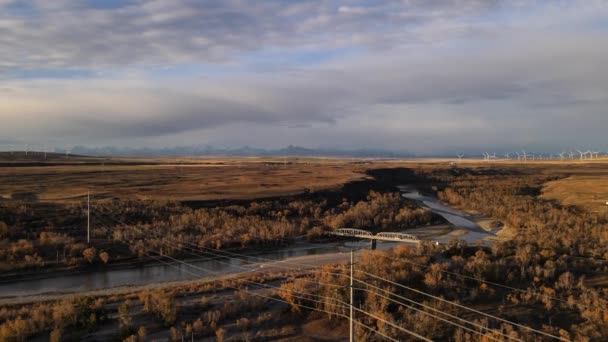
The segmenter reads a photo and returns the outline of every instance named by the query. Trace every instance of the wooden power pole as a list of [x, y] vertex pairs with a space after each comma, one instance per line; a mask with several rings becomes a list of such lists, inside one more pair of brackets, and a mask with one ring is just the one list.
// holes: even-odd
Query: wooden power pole
[[354, 342], [354, 319], [353, 315], [354, 295], [354, 287], [353, 289], [354, 283], [354, 255], [353, 250], [351, 250], [350, 257], [350, 311], [349, 330], [350, 342]]
[[90, 192], [88, 192], [87, 195], [87, 243], [90, 244]]

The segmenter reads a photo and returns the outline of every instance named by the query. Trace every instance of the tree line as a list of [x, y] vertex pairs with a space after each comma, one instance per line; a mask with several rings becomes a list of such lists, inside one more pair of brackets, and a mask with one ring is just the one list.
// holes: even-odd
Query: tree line
[[[375, 231], [386, 230], [398, 231], [421, 225], [439, 222], [440, 218], [432, 214], [430, 210], [422, 208], [400, 197], [399, 193], [370, 191], [366, 198], [357, 201], [344, 198], [342, 202], [330, 205], [325, 198], [260, 201], [254, 201], [241, 205], [230, 205], [207, 208], [191, 208], [174, 201], [110, 200], [94, 202], [91, 218], [93, 245], [86, 244], [86, 205], [82, 203], [52, 208], [57, 214], [45, 216], [40, 211], [51, 211], [34, 203], [3, 203], [0, 207], [0, 271], [30, 269], [56, 265], [74, 266], [96, 264], [101, 265], [115, 261], [145, 257], [151, 249], [169, 255], [180, 255], [180, 245], [177, 240], [187, 241], [202, 247], [217, 248], [245, 248], [277, 246], [287, 244], [295, 237], [305, 235], [312, 239], [320, 237], [328, 230], [344, 227], [353, 227]], [[168, 241], [173, 241], [174, 246], [167, 246]]]

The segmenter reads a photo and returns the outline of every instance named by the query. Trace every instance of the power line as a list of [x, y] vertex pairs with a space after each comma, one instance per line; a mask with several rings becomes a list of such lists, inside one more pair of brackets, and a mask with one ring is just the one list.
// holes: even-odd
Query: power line
[[[279, 302], [290, 305], [290, 303], [286, 301], [277, 298], [265, 296], [254, 292], [250, 291], [229, 286], [225, 286], [225, 287], [233, 289], [237, 291], [243, 291], [259, 297]], [[398, 342], [399, 341], [386, 335], [362, 323], [355, 321], [355, 323], [389, 340]], [[164, 264], [190, 274], [198, 278], [204, 279], [200, 275], [187, 271], [181, 269], [174, 266], [169, 263], [165, 262], [160, 258], [149, 255], [153, 258]], [[340, 316], [347, 318], [347, 316], [342, 314], [319, 309], [318, 308], [310, 307], [302, 305], [302, 307], [312, 310]]]
[[[426, 341], [431, 341], [424, 337], [408, 330], [389, 321], [383, 319], [365, 311], [357, 308], [355, 308], [351, 305], [349, 305], [350, 309], [359, 312], [376, 319], [386, 324], [391, 326], [396, 329], [401, 330], [413, 336]], [[325, 299], [332, 300], [344, 305], [339, 307], [345, 308], [348, 304], [338, 299], [333, 298], [314, 294], [301, 291], [294, 291], [293, 292]], [[269, 285], [259, 283], [250, 281], [245, 281], [256, 286], [263, 286], [280, 290], [280, 288], [273, 287]], [[183, 262], [189, 266], [204, 271], [217, 274], [217, 272], [210, 271], [204, 268], [193, 265]], [[328, 285], [336, 287], [344, 287], [338, 285], [325, 283], [314, 281], [313, 283], [320, 285]], [[322, 302], [303, 297], [297, 296], [293, 296], [295, 297], [316, 302], [322, 303]], [[163, 243], [172, 247], [180, 247], [167, 242], [163, 242]], [[174, 258], [167, 256], [167, 257], [176, 261], [181, 262]], [[244, 267], [236, 266], [251, 271]], [[187, 253], [194, 255], [196, 255], [188, 251]]]
[[[314, 265], [299, 264], [290, 262], [284, 260], [267, 258], [255, 257], [257, 255], [269, 253], [266, 251], [250, 254], [240, 254], [232, 253], [227, 249], [219, 249], [201, 246], [197, 244], [190, 242], [182, 240], [177, 240], [181, 243], [186, 244], [192, 246], [197, 249], [201, 249], [212, 250], [218, 252], [241, 256], [255, 259], [276, 262], [303, 266], [318, 267]], [[134, 227], [134, 225], [125, 223], [118, 220], [114, 218], [109, 216], [105, 216], [106, 222], [112, 221], [117, 224], [125, 226]], [[290, 249], [290, 251], [299, 251], [319, 249], [326, 249], [330, 247], [324, 246], [318, 246], [317, 244], [316, 247], [304, 248]], [[296, 242], [296, 244], [302, 244], [302, 242]], [[165, 236], [157, 235], [160, 237], [165, 238]], [[314, 247], [315, 245], [306, 243]]]
[[[225, 253], [236, 257], [250, 259], [250, 258], [278, 263], [282, 263], [301, 266], [312, 268], [320, 268], [316, 265], [307, 264], [288, 262], [289, 261], [271, 259], [236, 253], [226, 251], [213, 248], [206, 247], [202, 247], [196, 244], [181, 240], [160, 235], [156, 233], [152, 232], [147, 233], [154, 234], [156, 238], [170, 239], [175, 240], [180, 244], [190, 245], [196, 247], [192, 247], [172, 246], [179, 249], [187, 248], [191, 250], [199, 251], [203, 253], [214, 255], [219, 257], [230, 258], [229, 256], [215, 253]], [[348, 275], [339, 273], [324, 271], [317, 271], [323, 273], [335, 275], [344, 277], [348, 277]], [[292, 267], [287, 267], [278, 265], [274, 265], [274, 267], [286, 269], [295, 269]], [[122, 224], [118, 220], [107, 217], [115, 222]], [[134, 227], [134, 229], [140, 230], [141, 233], [141, 228]], [[210, 249], [216, 252], [209, 252]], [[249, 261], [247, 260], [241, 260], [244, 261]]]
[[[355, 310], [384, 323], [391, 326], [396, 329], [400, 330], [425, 341], [433, 341], [416, 333], [395, 324], [382, 318], [376, 316], [361, 309], [355, 308], [351, 305], [351, 310]], [[310, 295], [320, 298], [336, 301], [343, 305], [342, 308], [346, 308], [348, 304], [344, 302], [334, 298], [323, 296], [313, 294], [301, 291], [292, 291], [294, 292], [303, 294]], [[192, 265], [169, 256], [164, 256], [175, 261], [206, 272], [218, 275], [218, 273], [198, 266]], [[264, 286], [266, 287], [280, 290], [280, 288], [273, 287], [269, 285], [259, 283], [245, 280], [245, 282], [252, 284], [255, 286]], [[312, 299], [303, 297], [295, 296], [295, 297], [313, 301], [320, 302]], [[169, 243], [165, 242], [160, 242], [173, 247], [179, 247]], [[324, 284], [340, 287], [342, 286], [331, 284]], [[317, 284], [323, 284], [317, 281], [316, 281]], [[253, 271], [252, 269], [247, 271]]]
[[[403, 299], [421, 306], [446, 315], [464, 322], [474, 325], [479, 328], [487, 330], [491, 332], [495, 332], [494, 330], [477, 324], [447, 313], [441, 311], [425, 305], [421, 303], [414, 301], [398, 295], [392, 294]], [[398, 301], [382, 296], [387, 299], [388, 299], [398, 304], [400, 304], [438, 319], [477, 334], [483, 335], [481, 333], [445, 319], [441, 318]], [[304, 281], [317, 284], [336, 287], [344, 287], [342, 286], [316, 281], [312, 281], [304, 280]], [[379, 290], [386, 291], [373, 285], [359, 280], [356, 281], [363, 283], [368, 286], [373, 287]], [[377, 295], [381, 296], [380, 294], [364, 289], [359, 288], [359, 290], [365, 291]], [[504, 334], [497, 332], [505, 337], [519, 341], [521, 340], [516, 339]], [[301, 270], [293, 268], [283, 267], [283, 268], [291, 270]], [[336, 274], [338, 273], [335, 273], [319, 271], [321, 273]], [[189, 252], [185, 252], [192, 255], [199, 255]], [[203, 252], [214, 255], [219, 255], [209, 252]], [[174, 244], [170, 246], [176, 247]], [[337, 274], [340, 275], [347, 276], [343, 274]], [[353, 289], [352, 284], [350, 289]], [[230, 254], [236, 254], [235, 252]], [[244, 267], [240, 268], [248, 269]], [[311, 270], [314, 272], [316, 270]], [[231, 259], [228, 257], [222, 256], [225, 257]], [[225, 263], [229, 265], [231, 264]]]
[[[499, 340], [496, 338], [487, 336], [483, 333], [472, 329], [454, 322], [450, 321], [446, 319], [435, 315], [410, 305], [404, 303], [383, 295], [363, 288], [354, 288], [357, 290], [365, 291], [372, 294], [388, 300], [394, 303], [411, 309], [422, 314], [427, 315], [448, 324], [461, 328], [465, 330], [482, 336], [490, 338], [494, 340]], [[469, 321], [450, 314], [436, 309], [421, 303], [408, 299], [404, 297], [393, 294], [387, 291], [391, 295], [401, 298], [425, 308], [429, 309], [470, 324], [480, 329], [485, 330], [492, 333], [497, 333], [503, 336], [516, 341], [523, 342], [522, 340], [515, 338], [511, 337], [493, 329], [486, 327], [480, 325], [474, 322]]]
[[[290, 305], [290, 303], [286, 301], [271, 297], [263, 296], [247, 290], [239, 289], [234, 287], [226, 286], [227, 287], [234, 289], [238, 291], [243, 291], [269, 299], [277, 301]], [[348, 316], [338, 313], [328, 311], [304, 305], [298, 305], [311, 310], [318, 311], [347, 318]], [[399, 341], [386, 335], [357, 321], [354, 321], [355, 323], [366, 327], [371, 331], [380, 335], [392, 341]], [[395, 326], [395, 328], [398, 328], [403, 331], [410, 334], [412, 336], [417, 337], [423, 340], [432, 342], [432, 340], [423, 337], [402, 327]], [[357, 310], [386, 323], [393, 324], [373, 315], [357, 309], [355, 308]], [[187, 263], [171, 257], [165, 256], [177, 262], [193, 267], [194, 266]], [[186, 272], [202, 279], [200, 275], [187, 271]], [[158, 258], [151, 256], [154, 258], [172, 267], [175, 267], [167, 263], [164, 262]], [[214, 274], [215, 272], [207, 270], [207, 272]], [[277, 289], [277, 288], [269, 286], [270, 288]], [[308, 298], [307, 300], [312, 300]]]
[[[443, 321], [449, 324], [462, 328], [466, 330], [483, 336], [484, 334], [461, 325], [431, 314], [427, 312], [417, 309], [411, 306], [368, 290], [366, 289], [358, 289], [384, 297], [396, 303], [413, 309], [417, 311]], [[427, 306], [421, 303], [393, 294], [393, 295], [414, 303], [421, 306], [446, 315], [448, 316], [473, 325], [481, 329], [484, 329], [490, 332], [496, 332], [494, 330], [460, 318], [458, 317]], [[347, 304], [336, 299], [328, 297], [313, 294], [301, 291], [294, 291], [302, 294], [315, 296], [315, 297], [338, 301], [345, 304]], [[343, 288], [343, 286], [315, 281], [304, 280], [306, 282], [335, 287]], [[382, 291], [384, 290], [367, 283], [358, 280], [358, 281]], [[165, 242], [165, 244], [178, 249], [182, 247]], [[519, 341], [521, 340], [513, 338], [507, 335], [497, 332], [502, 336]], [[248, 268], [234, 265], [224, 262], [225, 264], [238, 267], [250, 271]], [[199, 254], [195, 254], [191, 252], [186, 252], [186, 253], [197, 256], [201, 256]], [[218, 255], [208, 252], [207, 253], [214, 255]], [[191, 267], [198, 268], [195, 266], [191, 265]], [[292, 268], [288, 268], [286, 269], [295, 270]], [[232, 258], [222, 256], [229, 259]], [[292, 278], [290, 279], [294, 280], [297, 278]], [[351, 291], [353, 288], [351, 284]], [[299, 270], [301, 269], [294, 269]]]
[[[516, 323], [507, 320], [499, 317], [476, 310], [463, 305], [452, 302], [439, 297], [434, 296], [418, 290], [405, 286], [384, 278], [374, 275], [370, 273], [359, 270], [356, 272], [360, 272], [377, 279], [383, 280], [393, 284], [407, 289], [445, 302], [462, 308], [494, 319], [531, 331], [564, 341], [569, 341], [563, 338], [550, 334], [546, 333], [542, 331]], [[348, 276], [343, 274], [338, 274], [342, 276]], [[231, 254], [239, 255], [235, 253], [231, 253]], [[208, 249], [210, 248], [202, 247]]]
[[[585, 308], [590, 309], [596, 309], [604, 311], [605, 309], [600, 308], [586, 305], [578, 303], [572, 303], [567, 300], [560, 298], [528, 290], [518, 288], [511, 286], [489, 281], [482, 279], [457, 273], [439, 269], [438, 271], [442, 273], [451, 275], [459, 277], [466, 279], [473, 280], [482, 283], [489, 284], [495, 286], [500, 287], [514, 291], [531, 294], [548, 299], [554, 300], [570, 305], [578, 305]], [[381, 257], [406, 263], [415, 266], [427, 268], [431, 268], [431, 266], [417, 263], [401, 258], [390, 257], [385, 255], [380, 255]]]
[[517, 323], [474, 309], [430, 294], [424, 292], [404, 285], [398, 283], [382, 277], [380, 277], [368, 272], [357, 270], [360, 272], [373, 278], [381, 280], [402, 288], [421, 294], [428, 297], [436, 299], [441, 301], [467, 310], [482, 315], [516, 326], [534, 332], [553, 338], [563, 341], [570, 341], [561, 337], [554, 335]]
[[[496, 332], [501, 335], [510, 339], [523, 342], [522, 340], [509, 336], [490, 328], [482, 326], [476, 323], [434, 308], [424, 304], [396, 294], [362, 281], [358, 282], [386, 293], [390, 296], [398, 297], [399, 298], [428, 309], [447, 316], [472, 325], [480, 329], [490, 332]], [[437, 316], [404, 303], [364, 288], [356, 288], [356, 289], [368, 292], [386, 299], [392, 302], [412, 309], [418, 312], [425, 314], [442, 321], [480, 335], [486, 336], [482, 333], [443, 318]]]
[[[533, 328], [509, 321], [496, 316], [491, 315], [471, 308], [466, 307], [466, 306], [449, 301], [439, 297], [435, 297], [443, 301], [477, 313], [495, 319], [502, 321], [506, 323], [514, 325], [527, 330], [534, 331], [541, 334], [558, 339], [564, 341], [569, 341], [560, 337], [537, 330]], [[398, 286], [403, 287], [412, 291], [420, 293], [425, 295], [434, 297], [434, 296], [412, 288], [410, 288], [381, 277], [379, 277], [370, 273], [359, 270], [355, 270], [358, 272], [361, 272], [367, 275], [386, 281]], [[552, 297], [554, 299], [564, 301], [563, 299]], [[518, 289], [521, 291], [526, 291], [524, 290]], [[401, 260], [400, 258], [396, 260]], [[425, 266], [424, 264], [420, 266]], [[478, 281], [483, 281], [482, 279]], [[516, 287], [512, 289], [517, 289]], [[501, 285], [496, 283], [494, 284]], [[601, 310], [601, 308], [597, 308]]]

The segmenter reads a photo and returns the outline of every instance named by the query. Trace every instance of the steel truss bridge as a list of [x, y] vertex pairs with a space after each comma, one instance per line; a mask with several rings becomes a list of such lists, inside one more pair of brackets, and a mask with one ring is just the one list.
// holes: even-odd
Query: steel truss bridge
[[342, 229], [337, 229], [329, 233], [330, 235], [339, 236], [359, 238], [373, 240], [390, 241], [403, 242], [407, 242], [420, 243], [421, 240], [417, 237], [413, 235], [404, 233], [394, 232], [382, 232], [375, 234], [368, 231], [359, 229], [351, 228], [340, 228]]

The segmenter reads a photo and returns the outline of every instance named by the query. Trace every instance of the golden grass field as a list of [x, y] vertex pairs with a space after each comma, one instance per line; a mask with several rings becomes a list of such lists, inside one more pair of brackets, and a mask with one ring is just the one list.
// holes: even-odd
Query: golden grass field
[[547, 183], [543, 191], [543, 197], [549, 199], [555, 199], [564, 205], [571, 206], [577, 206], [589, 211], [608, 210], [608, 178], [608, 174], [600, 174], [596, 175], [585, 176], [576, 175], [560, 180]]
[[453, 159], [383, 160], [368, 160], [317, 158], [113, 158], [74, 157], [68, 161], [55, 155], [55, 160], [66, 164], [58, 164], [51, 166], [0, 166], [0, 195], [2, 199], [22, 198], [44, 202], [65, 202], [82, 201], [89, 190], [95, 199], [117, 198], [128, 199], [162, 199], [186, 201], [208, 200], [251, 199], [297, 194], [303, 192], [337, 188], [350, 181], [369, 178], [365, 170], [392, 167], [428, 168], [465, 166], [473, 168], [484, 167], [532, 170], [546, 174], [559, 174], [563, 179], [547, 183], [542, 192], [544, 198], [558, 201], [566, 205], [578, 206], [586, 210], [604, 210], [608, 196], [608, 160], [588, 162], [567, 162], [549, 161], [521, 163], [514, 161], [497, 161], [489, 164], [478, 160], [466, 160], [453, 166]]
[[301, 161], [282, 164], [266, 161], [228, 159], [220, 161], [216, 160], [207, 160], [197, 163], [192, 159], [190, 164], [178, 165], [173, 163], [153, 165], [78, 165], [31, 167], [0, 167], [0, 194], [4, 199], [23, 198], [46, 202], [61, 202], [80, 201], [85, 198], [88, 191], [96, 198], [162, 199], [191, 201], [198, 200], [249, 199], [293, 194], [337, 187], [349, 181], [366, 178], [363, 168], [355, 164], [337, 161], [318, 161], [313, 163]]
[[502, 167], [524, 171], [535, 171], [539, 173], [551, 175], [560, 175], [561, 179], [546, 183], [542, 190], [542, 198], [549, 200], [555, 200], [566, 206], [576, 206], [583, 210], [596, 212], [608, 209], [608, 157], [594, 160], [569, 160], [565, 161], [553, 160], [547, 160], [523, 163], [512, 160], [508, 161], [504, 160], [488, 163], [478, 160], [468, 160], [462, 163], [468, 167]]

